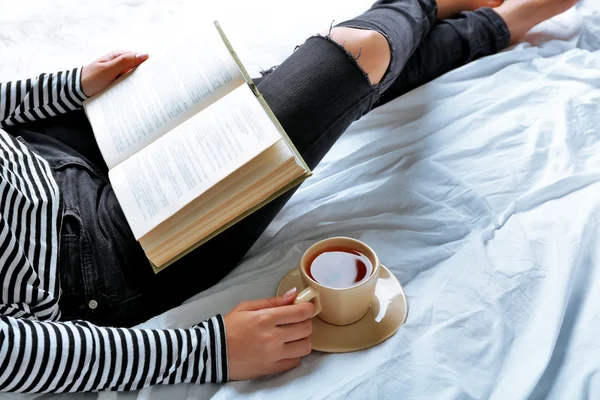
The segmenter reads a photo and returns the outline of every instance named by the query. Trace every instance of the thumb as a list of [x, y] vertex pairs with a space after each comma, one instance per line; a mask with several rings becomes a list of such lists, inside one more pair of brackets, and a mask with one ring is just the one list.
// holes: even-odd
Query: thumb
[[148, 54], [140, 53], [127, 52], [120, 55], [116, 58], [112, 60], [108, 63], [112, 73], [121, 74], [129, 70], [138, 66], [143, 62], [149, 58]]
[[288, 305], [292, 304], [296, 297], [297, 289], [294, 287], [286, 292], [281, 296], [258, 300], [246, 301], [240, 304], [238, 310], [241, 311], [256, 311], [264, 309], [279, 307]]

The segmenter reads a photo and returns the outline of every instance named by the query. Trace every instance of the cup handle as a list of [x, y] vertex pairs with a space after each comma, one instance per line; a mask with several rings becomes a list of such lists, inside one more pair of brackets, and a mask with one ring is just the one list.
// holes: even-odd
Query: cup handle
[[313, 301], [315, 308], [315, 312], [312, 317], [317, 316], [322, 310], [319, 293], [311, 287], [307, 287], [309, 288], [304, 289], [301, 293], [297, 295], [294, 304], [299, 304], [311, 301]]

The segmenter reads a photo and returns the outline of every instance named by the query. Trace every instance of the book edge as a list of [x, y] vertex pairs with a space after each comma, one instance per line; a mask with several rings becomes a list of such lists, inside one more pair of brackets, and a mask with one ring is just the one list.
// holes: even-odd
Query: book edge
[[231, 54], [242, 75], [253, 92], [255, 96], [265, 111], [280, 133], [296, 159], [299, 165], [301, 165], [310, 176], [313, 173], [304, 160], [269, 106], [253, 81], [227, 37], [219, 22], [215, 20], [214, 24], [225, 45]]
[[192, 246], [161, 266], [156, 265], [150, 261], [150, 262], [155, 273], [158, 273], [193, 251], [210, 240], [255, 212], [259, 210], [279, 197], [300, 184], [310, 177], [310, 174], [305, 172], [287, 185], [283, 187], [272, 195], [233, 219], [216, 230], [197, 243]]

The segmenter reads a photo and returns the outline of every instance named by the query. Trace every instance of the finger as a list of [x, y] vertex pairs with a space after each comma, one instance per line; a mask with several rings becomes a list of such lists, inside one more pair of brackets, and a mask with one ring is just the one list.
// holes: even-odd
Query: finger
[[248, 301], [243, 302], [235, 309], [238, 311], [255, 311], [277, 307], [285, 306], [292, 304], [296, 296], [297, 291], [294, 287], [284, 294], [285, 295], [265, 299]]
[[294, 324], [305, 321], [313, 317], [315, 310], [314, 304], [310, 302], [302, 303], [301, 304], [284, 306], [268, 310], [273, 322], [277, 325], [283, 325]]
[[308, 320], [295, 324], [281, 326], [277, 328], [280, 333], [282, 339], [285, 343], [292, 342], [306, 338], [312, 334], [312, 320], [308, 318]]
[[106, 62], [111, 61], [125, 53], [127, 52], [123, 50], [115, 50], [117, 51], [113, 51], [103, 56], [96, 61], [101, 62]]
[[108, 62], [110, 68], [113, 73], [117, 74], [121, 74], [129, 70], [138, 66], [148, 58], [147, 54], [128, 52], [126, 52], [117, 57], [113, 60]]
[[287, 371], [296, 367], [300, 365], [301, 361], [300, 357], [295, 359], [284, 359], [277, 362], [272, 365], [265, 373], [269, 375], [271, 374], [275, 374]]
[[283, 353], [284, 357], [289, 358], [293, 358], [304, 357], [312, 352], [311, 342], [311, 338], [309, 337], [297, 341], [284, 344], [283, 349]]

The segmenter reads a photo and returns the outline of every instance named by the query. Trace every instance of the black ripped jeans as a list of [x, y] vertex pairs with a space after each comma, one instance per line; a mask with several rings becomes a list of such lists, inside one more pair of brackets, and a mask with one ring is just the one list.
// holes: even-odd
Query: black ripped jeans
[[[12, 134], [20, 136], [36, 151], [50, 162], [63, 195], [64, 211], [61, 247], [60, 278], [63, 293], [60, 304], [64, 319], [85, 319], [98, 324], [122, 326], [134, 325], [177, 305], [197, 293], [215, 284], [236, 266], [292, 195], [288, 193], [211, 240], [158, 275], [154, 275], [142, 250], [132, 235], [106, 176], [107, 171], [94, 140], [89, 124], [82, 112], [11, 130]], [[480, 57], [496, 53], [509, 45], [510, 34], [503, 20], [491, 8], [462, 14], [456, 19], [436, 22], [436, 4], [434, 0], [380, 0], [365, 14], [337, 26], [375, 30], [387, 38], [391, 51], [391, 63], [380, 84], [372, 85], [357, 63], [341, 46], [325, 37], [311, 37], [276, 69], [257, 81], [259, 89], [311, 169], [316, 166], [350, 124], [373, 109], [451, 70]]]

